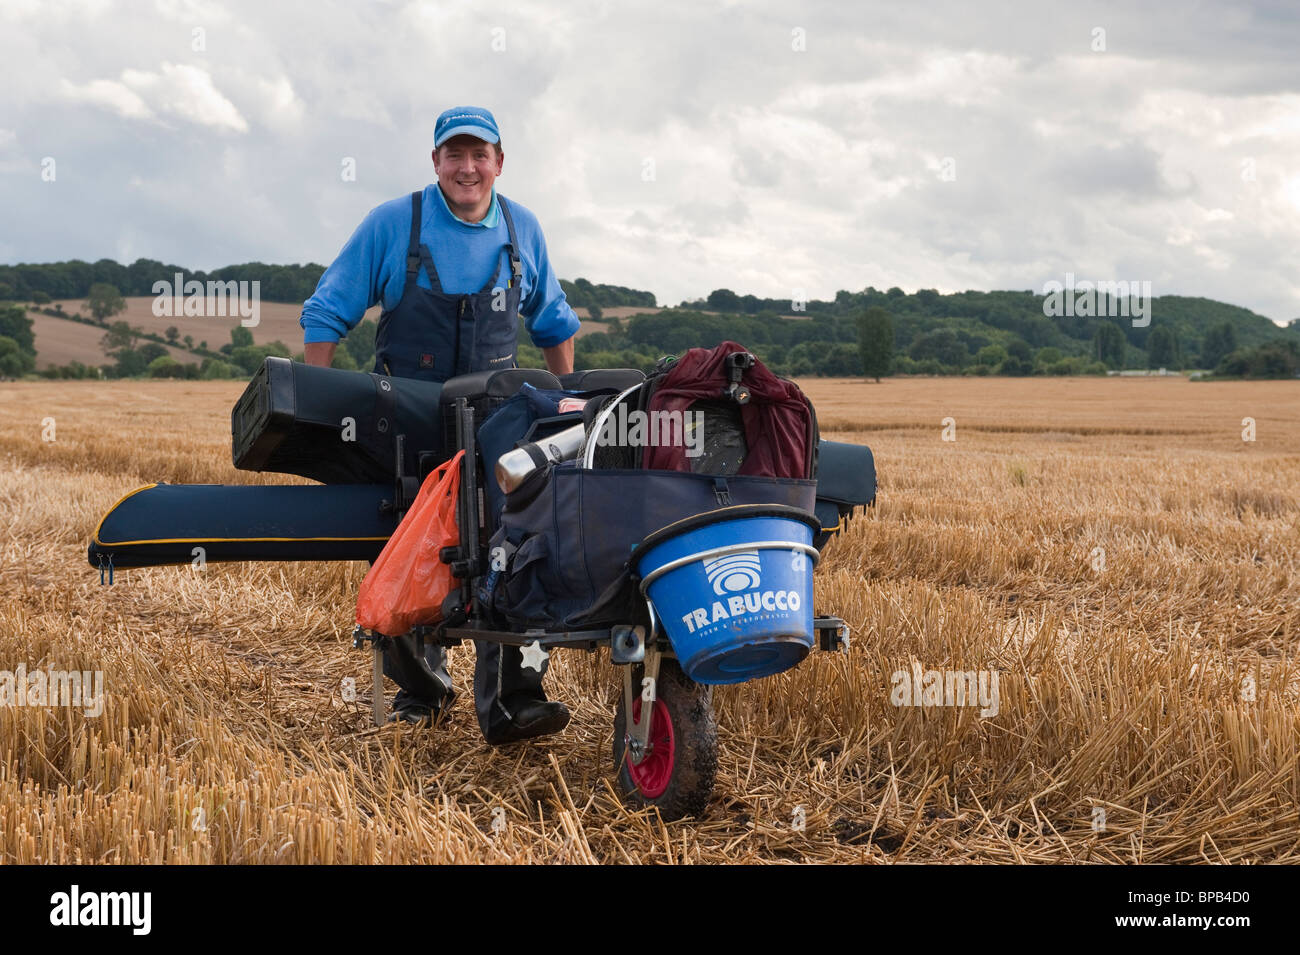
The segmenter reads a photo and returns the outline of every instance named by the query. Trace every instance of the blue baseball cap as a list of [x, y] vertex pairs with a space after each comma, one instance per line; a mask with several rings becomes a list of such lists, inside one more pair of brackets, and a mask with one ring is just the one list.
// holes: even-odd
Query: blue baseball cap
[[497, 143], [500, 139], [497, 123], [491, 112], [482, 108], [465, 106], [451, 108], [440, 114], [435, 124], [435, 148], [441, 146], [446, 140], [457, 135], [468, 134], [490, 143]]

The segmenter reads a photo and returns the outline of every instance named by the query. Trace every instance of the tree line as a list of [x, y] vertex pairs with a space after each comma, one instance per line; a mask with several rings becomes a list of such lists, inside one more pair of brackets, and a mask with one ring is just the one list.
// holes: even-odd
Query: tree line
[[[1049, 315], [1043, 295], [1012, 291], [940, 293], [932, 289], [840, 291], [831, 301], [760, 298], [723, 289], [676, 307], [605, 321], [603, 307], [654, 307], [654, 294], [618, 286], [596, 285], [582, 278], [562, 284], [572, 305], [589, 309], [591, 331], [576, 341], [575, 356], [578, 368], [631, 366], [649, 369], [660, 357], [731, 339], [749, 345], [775, 372], [793, 377], [910, 374], [1076, 375], [1140, 368], [1201, 369], [1232, 377], [1293, 377], [1299, 367], [1300, 319], [1283, 328], [1251, 311], [1209, 299], [1169, 296], [1152, 298], [1147, 322], [1106, 317], [1117, 305], [1103, 299], [1096, 315]], [[151, 279], [179, 269], [142, 259], [126, 267], [109, 260], [0, 267], [0, 299], [27, 301], [52, 315], [104, 325], [125, 307], [121, 286], [93, 279], [127, 269], [130, 294], [151, 294]], [[213, 350], [169, 328], [165, 338], [135, 330], [129, 333], [115, 326], [102, 347], [113, 362], [101, 369], [76, 368], [66, 374], [238, 376], [256, 370], [258, 348], [292, 357], [288, 345], [233, 341]], [[36, 358], [20, 309], [0, 325], [0, 371], [10, 377], [29, 372]], [[363, 322], [336, 353], [336, 365], [369, 368], [373, 360], [373, 323]], [[197, 279], [250, 280], [263, 268], [281, 270], [286, 287], [319, 266], [269, 266], [257, 264], [186, 274]], [[85, 281], [89, 319], [47, 306], [53, 296]], [[191, 373], [167, 354], [164, 344], [180, 345], [200, 359]], [[520, 324], [520, 363], [542, 365], [540, 351], [529, 344]], [[295, 290], [291, 300], [306, 299], [315, 287]], [[55, 293], [31, 286], [41, 281]]]
[[858, 293], [841, 292], [830, 302], [758, 299], [721, 290], [677, 308], [602, 323], [600, 332], [585, 335], [576, 342], [576, 358], [581, 368], [620, 364], [649, 369], [659, 356], [730, 339], [749, 345], [775, 372], [795, 377], [904, 374], [1045, 375], [1101, 374], [1124, 369], [1201, 369], [1238, 377], [1292, 377], [1296, 370], [1295, 354], [1300, 345], [1300, 320], [1284, 328], [1251, 311], [1205, 299], [1168, 296], [1152, 299], [1149, 326], [1136, 325], [1128, 318], [1047, 316], [1043, 297], [1030, 292], [967, 292], [944, 295], [929, 289], [908, 295], [897, 288], [883, 292], [870, 288]]
[[[196, 281], [258, 281], [261, 301], [301, 304], [313, 294], [325, 267], [317, 263], [278, 265], [255, 262], [232, 265], [208, 272], [141, 258], [125, 266], [111, 259], [101, 259], [93, 263], [77, 260], [52, 263], [0, 265], [0, 299], [39, 302], [38, 296], [49, 296], [44, 300], [86, 298], [96, 283], [111, 286], [124, 296], [152, 296], [158, 280], [174, 284], [179, 273], [183, 282]], [[606, 307], [629, 306], [653, 308], [657, 305], [653, 293], [616, 286], [592, 283], [583, 277], [573, 281], [561, 280], [561, 286], [573, 307]]]

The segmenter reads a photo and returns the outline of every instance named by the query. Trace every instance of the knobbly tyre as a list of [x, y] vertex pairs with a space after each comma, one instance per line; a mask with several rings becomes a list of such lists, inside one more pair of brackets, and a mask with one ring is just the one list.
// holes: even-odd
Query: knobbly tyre
[[[812, 612], [812, 573], [822, 547], [857, 507], [875, 502], [875, 470], [868, 447], [819, 440], [813, 408], [793, 384], [768, 373], [741, 345], [692, 350], [648, 377], [633, 369], [588, 370], [559, 379], [542, 369], [508, 369], [462, 376], [441, 384], [315, 367], [269, 357], [232, 410], [232, 458], [241, 469], [296, 474], [323, 482], [315, 486], [148, 485], [129, 493], [104, 515], [89, 545], [88, 559], [111, 584], [114, 568], [190, 563], [196, 547], [210, 560], [373, 560], [415, 499], [425, 475], [463, 449], [456, 513], [461, 542], [435, 556], [450, 566], [456, 582], [437, 620], [419, 626], [424, 639], [452, 646], [469, 639], [524, 647], [525, 663], [540, 669], [554, 650], [606, 648], [622, 675], [612, 754], [620, 788], [631, 805], [654, 805], [667, 820], [703, 813], [713, 789], [718, 758], [712, 686], [763, 678], [796, 666], [810, 651], [846, 649], [849, 631], [841, 619]], [[698, 456], [683, 456], [684, 445], [605, 441], [630, 419], [690, 410], [702, 436]], [[357, 627], [353, 646], [372, 649], [374, 720], [384, 723], [383, 637]], [[534, 464], [501, 472], [508, 493], [496, 477], [498, 461], [521, 447]]]

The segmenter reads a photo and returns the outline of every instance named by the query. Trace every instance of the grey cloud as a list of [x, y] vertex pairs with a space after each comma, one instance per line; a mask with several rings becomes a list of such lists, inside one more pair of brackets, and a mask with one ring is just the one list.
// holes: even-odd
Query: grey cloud
[[[1296, 50], [1300, 45], [1300, 13], [1284, 3], [1001, 4], [995, 9], [948, 2], [866, 8], [843, 3], [577, 3], [505, 8], [403, 2], [302, 7], [251, 2], [76, 7], [9, 4], [0, 9], [0, 56], [8, 70], [0, 117], [0, 258], [12, 262], [137, 255], [206, 268], [239, 261], [329, 262], [370, 207], [433, 180], [430, 152], [433, 117], [451, 104], [488, 104], [501, 121], [508, 162], [499, 187], [538, 213], [558, 274], [651, 289], [667, 303], [697, 297], [717, 286], [782, 297], [798, 286], [817, 298], [861, 287], [1029, 288], [1072, 268], [1080, 275], [1159, 278], [1161, 292], [1213, 295], [1283, 320], [1300, 314], [1288, 259], [1300, 238]], [[1106, 29], [1107, 52], [1093, 54], [1088, 43], [1095, 27]], [[39, 180], [46, 155], [58, 161], [57, 183]], [[1248, 156], [1259, 169], [1256, 181], [1243, 183], [1239, 167]], [[195, 25], [206, 28], [206, 51], [190, 50]], [[356, 161], [355, 183], [338, 175], [345, 156]], [[955, 181], [938, 176], [943, 159], [955, 161]], [[806, 50], [791, 49], [794, 29], [805, 30]], [[656, 160], [655, 181], [641, 177], [645, 158]]]

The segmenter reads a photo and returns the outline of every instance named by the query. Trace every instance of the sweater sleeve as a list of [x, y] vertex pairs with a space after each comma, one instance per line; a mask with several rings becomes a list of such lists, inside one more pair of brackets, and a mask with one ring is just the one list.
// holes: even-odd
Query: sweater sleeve
[[299, 323], [304, 330], [304, 343], [337, 342], [356, 326], [368, 308], [381, 299], [386, 279], [385, 256], [388, 244], [380, 207], [371, 211], [356, 229], [333, 262], [322, 275], [312, 296], [304, 303]]

